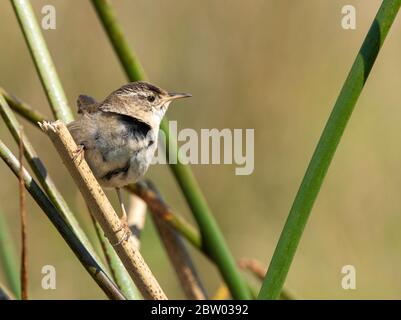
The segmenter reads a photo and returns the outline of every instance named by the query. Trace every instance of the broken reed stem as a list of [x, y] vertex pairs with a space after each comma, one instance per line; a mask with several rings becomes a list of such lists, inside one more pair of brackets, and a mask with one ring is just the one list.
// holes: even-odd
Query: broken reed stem
[[[42, 190], [36, 182], [30, 175], [27, 170], [23, 169], [23, 174], [25, 187], [43, 211], [59, 232], [65, 241], [88, 272], [100, 287], [110, 299], [125, 300], [125, 298], [94, 258], [85, 246], [81, 242], [77, 236], [72, 230], [70, 226], [64, 219], [57, 209]], [[18, 160], [2, 141], [0, 139], [0, 156], [7, 165], [18, 178], [19, 175], [21, 165]]]
[[41, 123], [41, 127], [49, 136], [74, 180], [81, 192], [90, 210], [97, 220], [111, 243], [118, 243], [115, 247], [117, 253], [128, 272], [145, 299], [149, 299], [162, 300], [167, 298], [163, 291], [131, 239], [120, 241], [124, 235], [125, 231], [120, 220], [89, 167], [84, 159], [74, 158], [74, 153], [78, 148], [64, 123], [60, 121], [56, 121], [51, 124], [47, 122]]
[[25, 192], [23, 172], [23, 157], [24, 151], [23, 138], [23, 131], [21, 127], [20, 130], [19, 155], [20, 168], [19, 173], [19, 190], [20, 210], [21, 232], [21, 260], [20, 273], [21, 295], [21, 300], [28, 300], [28, 272], [27, 233], [27, 217], [25, 196]]
[[140, 249], [140, 242], [141, 234], [145, 224], [147, 210], [147, 206], [145, 202], [135, 194], [129, 193], [129, 203], [127, 215], [128, 217], [128, 225], [131, 231], [133, 240], [138, 250]]
[[[190, 256], [186, 247], [178, 233], [167, 225], [160, 216], [151, 211], [153, 220], [170, 259], [176, 272], [183, 289], [188, 299], [195, 300], [203, 300], [207, 299], [206, 291], [203, 286]], [[157, 194], [159, 199], [163, 202], [163, 200], [160, 194], [153, 185], [149, 187]]]

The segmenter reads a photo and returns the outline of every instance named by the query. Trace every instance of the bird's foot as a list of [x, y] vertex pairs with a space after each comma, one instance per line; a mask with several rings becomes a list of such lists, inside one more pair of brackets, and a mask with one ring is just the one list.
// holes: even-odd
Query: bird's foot
[[124, 231], [124, 232], [120, 240], [117, 242], [113, 244], [110, 245], [114, 246], [112, 247], [120, 245], [122, 242], [127, 241], [128, 241], [131, 235], [132, 234], [128, 224], [127, 218], [125, 217], [124, 217], [120, 219], [121, 223], [120, 227], [114, 232], [116, 233], [120, 233], [118, 232]]
[[73, 162], [75, 162], [78, 158], [78, 167], [81, 164], [84, 158], [84, 156], [85, 146], [82, 144], [81, 143], [75, 151], [73, 151]]

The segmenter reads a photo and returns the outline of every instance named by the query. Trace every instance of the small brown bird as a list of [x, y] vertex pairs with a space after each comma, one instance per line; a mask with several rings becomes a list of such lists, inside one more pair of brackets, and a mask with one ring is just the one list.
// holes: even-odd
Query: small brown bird
[[113, 92], [102, 102], [97, 102], [94, 98], [84, 95], [80, 95], [77, 102], [80, 118], [68, 124], [68, 128], [79, 148], [76, 153], [76, 157], [83, 153], [88, 164], [101, 186], [108, 188], [116, 188], [122, 212], [122, 223], [127, 231], [126, 235], [119, 243], [128, 237], [130, 233], [127, 224], [127, 215], [122, 200], [120, 188], [136, 181], [144, 175], [150, 164], [156, 150], [160, 123], [167, 110], [170, 103], [176, 99], [189, 97], [192, 95], [185, 93], [170, 93], [156, 86], [146, 82], [134, 82], [125, 85]]

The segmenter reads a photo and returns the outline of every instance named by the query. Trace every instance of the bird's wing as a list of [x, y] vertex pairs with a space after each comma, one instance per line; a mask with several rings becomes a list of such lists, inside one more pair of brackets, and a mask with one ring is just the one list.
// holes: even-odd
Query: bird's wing
[[147, 121], [149, 112], [146, 108], [139, 106], [140, 105], [133, 106], [126, 102], [121, 99], [117, 99], [108, 99], [103, 102], [98, 104], [97, 110], [99, 110], [108, 113], [113, 113], [126, 116], [137, 120], [149, 125], [149, 121]]
[[77, 99], [78, 113], [82, 114], [82, 113], [86, 112], [87, 113], [92, 113], [97, 111], [99, 106], [96, 100], [92, 97], [85, 95], [79, 95]]

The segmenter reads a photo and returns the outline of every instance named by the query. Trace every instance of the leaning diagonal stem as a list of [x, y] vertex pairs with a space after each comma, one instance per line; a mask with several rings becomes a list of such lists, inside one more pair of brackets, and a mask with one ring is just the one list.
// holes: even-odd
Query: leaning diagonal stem
[[145, 299], [149, 299], [162, 300], [167, 298], [163, 291], [139, 252], [131, 238], [121, 240], [125, 233], [123, 225], [93, 174], [85, 160], [75, 159], [74, 154], [77, 146], [64, 123], [60, 121], [50, 123], [42, 123], [41, 127], [49, 136], [82, 194], [91, 212], [99, 223], [110, 243], [116, 244], [115, 249], [123, 264]]

